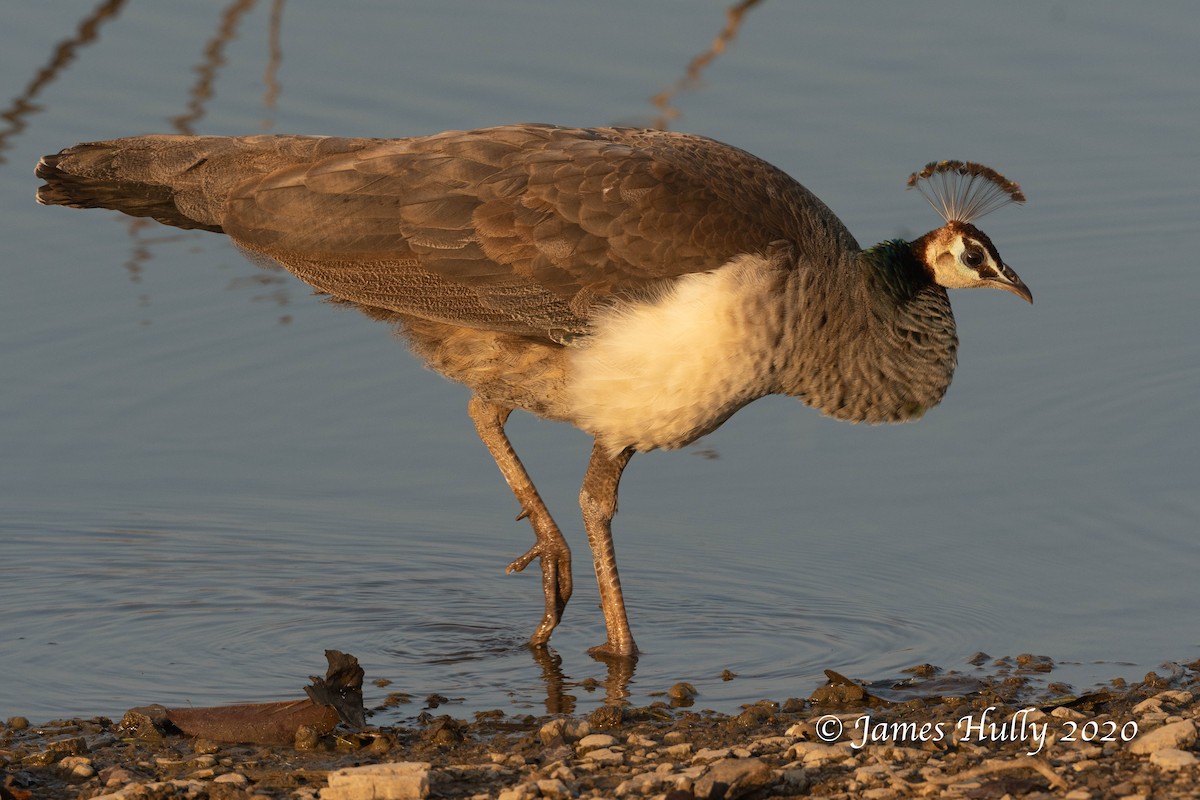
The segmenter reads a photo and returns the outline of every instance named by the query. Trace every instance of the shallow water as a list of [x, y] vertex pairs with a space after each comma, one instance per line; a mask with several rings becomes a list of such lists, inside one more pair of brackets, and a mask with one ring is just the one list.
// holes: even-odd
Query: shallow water
[[[220, 237], [136, 224], [112, 214], [35, 206], [35, 159], [79, 140], [183, 129], [225, 134], [263, 131], [399, 136], [522, 120], [576, 124], [651, 123], [658, 111], [646, 98], [675, 82], [724, 23], [722, 3], [499, 4], [440, 1], [387, 5], [280, 4], [277, 64], [271, 65], [271, 4], [21, 4], [2, 12], [0, 159], [0, 717], [116, 713], [139, 703], [207, 704], [293, 697], [330, 647], [354, 653], [388, 688], [369, 687], [369, 704], [396, 690], [418, 698], [394, 714], [415, 714], [431, 691], [459, 698], [450, 711], [590, 709], [605, 693], [579, 684], [607, 672], [584, 651], [604, 637], [575, 499], [589, 444], [579, 431], [515, 415], [513, 440], [575, 548], [577, 593], [553, 642], [558, 665], [539, 664], [522, 645], [539, 613], [538, 574], [506, 576], [502, 569], [532, 538], [465, 415], [466, 391], [422, 369], [383, 327], [323, 303], [289, 277], [255, 269]], [[1035, 292], [1033, 308], [994, 291], [954, 295], [962, 342], [959, 372], [944, 404], [916, 425], [874, 429], [831, 422], [785, 398], [760, 401], [688, 451], [634, 458], [623, 483], [616, 538], [634, 629], [644, 653], [628, 690], [636, 703], [682, 679], [695, 683], [706, 708], [809, 694], [826, 668], [870, 680], [925, 662], [965, 671], [971, 654], [1044, 653], [1062, 664], [1052, 677], [1084, 686], [1197, 656], [1196, 602], [1200, 362], [1195, 310], [1200, 284], [1194, 265], [1200, 21], [1186, 4], [1022, 3], [980, 7], [933, 3], [812, 7], [768, 1], [747, 14], [736, 41], [673, 101], [681, 115], [671, 126], [735, 143], [787, 169], [827, 202], [863, 242], [924, 232], [936, 219], [902, 180], [930, 159], [958, 157], [986, 162], [1022, 183], [1030, 204], [997, 212], [982, 225]], [[81, 30], [78, 23], [106, 5], [117, 12]]]

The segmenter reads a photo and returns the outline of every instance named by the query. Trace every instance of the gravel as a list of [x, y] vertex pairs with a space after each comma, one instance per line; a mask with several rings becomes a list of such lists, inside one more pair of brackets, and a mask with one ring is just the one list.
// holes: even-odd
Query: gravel
[[479, 713], [471, 721], [425, 712], [410, 725], [338, 729], [322, 736], [305, 728], [290, 745], [250, 745], [219, 742], [102, 718], [59, 720], [36, 726], [16, 716], [0, 727], [0, 800], [63, 798], [227, 800], [287, 798], [302, 800], [401, 800], [432, 798], [522, 800], [602, 797], [637, 800], [748, 799], [803, 796], [879, 800], [910, 797], [1015, 798], [1193, 797], [1200, 778], [1196, 747], [1200, 700], [1200, 663], [1169, 666], [1170, 674], [1081, 695], [1031, 696], [1031, 683], [1004, 675], [957, 694], [921, 694], [919, 681], [904, 684], [903, 701], [889, 700], [874, 686], [863, 687], [834, 674], [808, 698], [758, 702], [733, 715], [657, 703], [644, 707], [605, 707], [587, 717], [510, 716], [498, 711]]

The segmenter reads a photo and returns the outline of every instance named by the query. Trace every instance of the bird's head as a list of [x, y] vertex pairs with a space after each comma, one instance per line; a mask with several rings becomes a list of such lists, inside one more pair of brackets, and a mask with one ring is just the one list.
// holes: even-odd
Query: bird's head
[[945, 161], [928, 164], [922, 171], [909, 176], [908, 187], [917, 187], [947, 224], [913, 242], [914, 254], [938, 285], [949, 288], [995, 287], [1014, 293], [1032, 303], [1032, 293], [1011, 267], [1004, 263], [989, 237], [972, 224], [973, 220], [1008, 203], [1023, 203], [1025, 198], [1018, 185], [988, 167], [971, 162]]

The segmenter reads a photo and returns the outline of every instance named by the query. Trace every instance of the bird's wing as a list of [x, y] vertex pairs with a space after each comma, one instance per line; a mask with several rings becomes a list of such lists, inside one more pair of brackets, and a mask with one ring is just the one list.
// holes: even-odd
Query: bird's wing
[[739, 253], [762, 253], [781, 240], [815, 258], [857, 245], [826, 206], [784, 173], [741, 151], [701, 137], [630, 129], [580, 129], [519, 125], [400, 140], [376, 140], [359, 149], [267, 172], [233, 187], [220, 225], [242, 248], [271, 257], [320, 290], [352, 303], [467, 325], [557, 339], [587, 331], [591, 310], [612, 298], [638, 296], [679, 275], [718, 268]]

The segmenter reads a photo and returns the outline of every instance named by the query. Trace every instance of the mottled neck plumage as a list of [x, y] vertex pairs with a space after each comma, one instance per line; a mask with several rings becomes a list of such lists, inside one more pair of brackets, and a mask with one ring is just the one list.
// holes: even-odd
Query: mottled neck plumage
[[956, 362], [957, 336], [946, 290], [936, 284], [915, 255], [912, 243], [896, 240], [883, 242], [866, 250], [846, 254], [834, 280], [805, 280], [803, 265], [792, 290], [798, 292], [798, 315], [783, 347], [790, 349], [786, 367], [780, 370], [780, 393], [796, 396], [829, 416], [849, 421], [898, 422], [916, 418], [940, 401], [950, 383]]
[[897, 239], [882, 242], [859, 253], [858, 260], [862, 269], [861, 273], [869, 291], [876, 292], [881, 302], [903, 305], [913, 300], [917, 295], [931, 286], [932, 282], [929, 272], [917, 258], [914, 251], [914, 243]]

